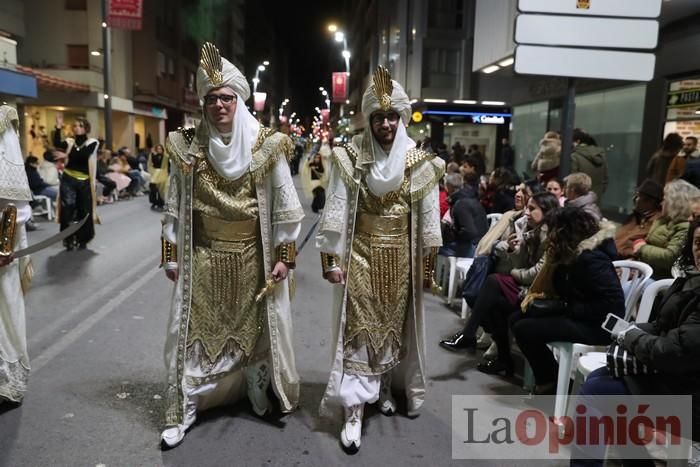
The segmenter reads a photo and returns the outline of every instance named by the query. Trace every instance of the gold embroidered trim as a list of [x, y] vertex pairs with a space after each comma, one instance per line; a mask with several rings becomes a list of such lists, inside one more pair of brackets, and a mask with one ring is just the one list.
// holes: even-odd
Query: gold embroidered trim
[[253, 156], [250, 170], [256, 184], [261, 182], [266, 179], [272, 169], [279, 160], [283, 156], [289, 161], [293, 155], [294, 149], [294, 143], [289, 137], [281, 133], [277, 133], [265, 127], [261, 127], [259, 134], [253, 149]]
[[437, 158], [433, 158], [429, 164], [424, 164], [415, 169], [414, 173], [412, 175], [412, 182], [413, 188], [411, 192], [411, 199], [414, 203], [421, 200], [430, 193], [439, 181], [444, 176], [445, 170], [444, 160]]
[[353, 187], [358, 185], [358, 181], [354, 177], [354, 165], [357, 158], [356, 152], [352, 149], [350, 145], [345, 145], [342, 147], [333, 149], [331, 161], [336, 165], [340, 177], [346, 185]]
[[161, 264], [165, 264], [169, 262], [177, 262], [177, 249], [176, 245], [166, 240], [165, 238], [161, 237]]

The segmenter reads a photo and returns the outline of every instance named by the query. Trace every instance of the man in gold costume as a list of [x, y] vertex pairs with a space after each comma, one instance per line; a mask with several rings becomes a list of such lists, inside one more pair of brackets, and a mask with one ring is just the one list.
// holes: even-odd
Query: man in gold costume
[[295, 265], [295, 242], [300, 230], [303, 211], [294, 187], [287, 162], [293, 151], [293, 144], [289, 137], [262, 127], [244, 106], [251, 93], [245, 77], [210, 44], [206, 43], [202, 48], [196, 81], [197, 91], [203, 106], [203, 120], [196, 129], [180, 130], [169, 134], [166, 147], [172, 167], [163, 226], [163, 263], [167, 275], [175, 284], [165, 355], [168, 377], [166, 428], [162, 434], [163, 448], [174, 447], [182, 441], [188, 428], [194, 423], [197, 412], [218, 405], [233, 403], [246, 391], [254, 411], [261, 416], [272, 409], [266, 393], [270, 383], [283, 413], [292, 411], [299, 402], [299, 378], [295, 367], [287, 274]]
[[441, 241], [438, 195], [438, 181], [444, 174], [444, 162], [417, 148], [405, 131], [411, 115], [410, 100], [398, 82], [392, 80], [387, 70], [379, 67], [363, 97], [361, 110], [369, 123], [363, 134], [354, 137], [351, 143], [334, 149], [331, 159], [331, 170], [327, 201], [320, 224], [317, 245], [321, 251], [324, 278], [335, 285], [335, 313], [334, 354], [331, 374], [321, 405], [321, 415], [330, 415], [332, 406], [344, 408], [345, 420], [340, 436], [342, 446], [347, 453], [356, 453], [360, 446], [364, 403], [378, 402], [380, 411], [389, 416], [397, 410], [391, 393], [392, 381], [397, 388], [404, 388], [407, 399], [409, 415], [415, 415], [424, 402], [425, 382], [424, 324], [422, 297], [423, 286], [431, 282], [434, 257]]

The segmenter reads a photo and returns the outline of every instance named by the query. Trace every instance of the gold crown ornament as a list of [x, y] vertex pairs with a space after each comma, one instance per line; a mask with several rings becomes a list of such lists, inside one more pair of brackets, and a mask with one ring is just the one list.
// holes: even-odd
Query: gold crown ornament
[[391, 108], [391, 96], [393, 92], [393, 85], [390, 73], [386, 68], [380, 65], [373, 74], [374, 92], [380, 105], [380, 108], [384, 111], [389, 111]]
[[205, 42], [201, 48], [200, 59], [200, 65], [207, 75], [213, 86], [220, 86], [223, 82], [223, 65], [222, 58], [218, 49], [211, 42]]

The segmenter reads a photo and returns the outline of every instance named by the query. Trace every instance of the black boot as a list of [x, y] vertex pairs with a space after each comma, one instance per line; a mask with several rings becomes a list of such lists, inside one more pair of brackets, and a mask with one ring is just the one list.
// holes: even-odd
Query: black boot
[[496, 360], [490, 360], [482, 362], [477, 365], [477, 370], [483, 373], [487, 374], [496, 375], [503, 374], [509, 377], [513, 376], [514, 372], [514, 365], [512, 360], [504, 360], [498, 359]]

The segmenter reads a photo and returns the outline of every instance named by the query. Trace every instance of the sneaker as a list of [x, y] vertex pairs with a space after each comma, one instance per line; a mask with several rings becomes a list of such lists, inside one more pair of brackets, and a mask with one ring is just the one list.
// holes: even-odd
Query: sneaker
[[345, 409], [345, 422], [340, 434], [340, 441], [344, 451], [349, 454], [354, 454], [358, 452], [361, 444], [361, 437], [363, 410], [364, 404], [358, 404]]
[[270, 377], [268, 369], [268, 362], [264, 362], [248, 367], [246, 371], [248, 394], [249, 399], [253, 410], [258, 416], [262, 417], [271, 412], [271, 404], [266, 392], [270, 382]]
[[381, 413], [387, 416], [390, 416], [396, 414], [396, 403], [391, 392], [391, 373], [384, 373], [381, 377], [381, 385], [378, 403], [379, 409]]

